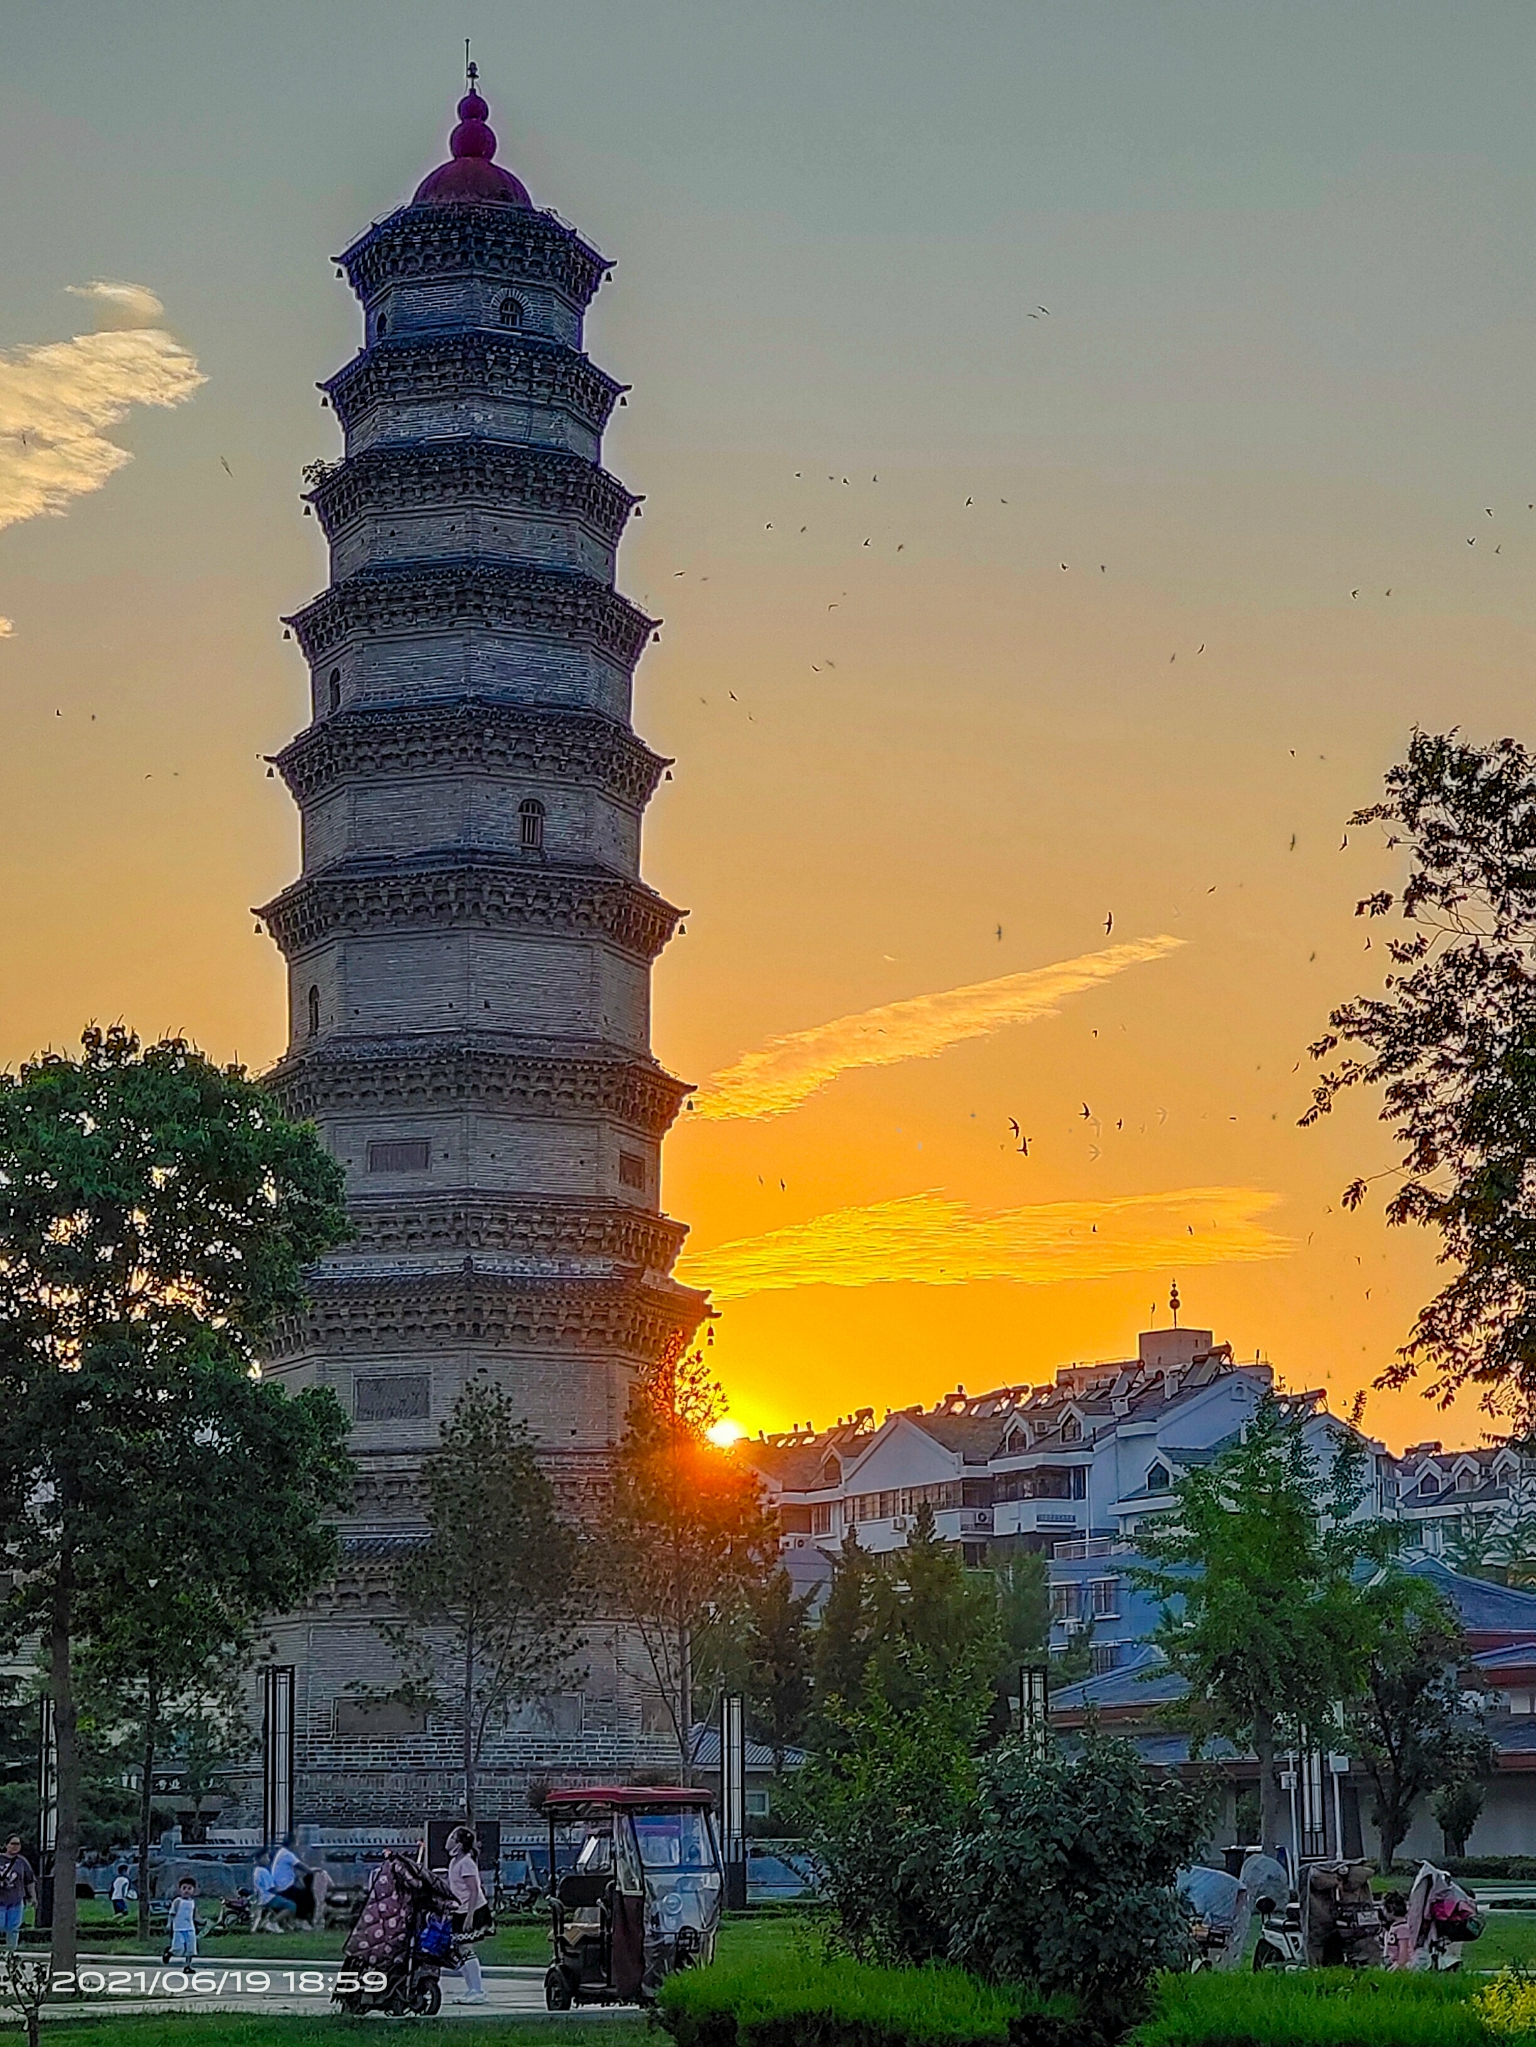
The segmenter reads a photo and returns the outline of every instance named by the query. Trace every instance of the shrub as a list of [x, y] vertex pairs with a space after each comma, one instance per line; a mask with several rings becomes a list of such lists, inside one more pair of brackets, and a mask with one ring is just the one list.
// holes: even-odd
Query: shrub
[[862, 1709], [848, 1709], [835, 1702], [826, 1717], [838, 1736], [837, 1744], [809, 1758], [790, 1794], [808, 1851], [821, 1870], [820, 1895], [834, 1917], [836, 1943], [863, 1962], [913, 1965], [944, 1958], [950, 1935], [941, 1873], [975, 1784], [964, 1717], [937, 1697], [929, 1714], [911, 1717], [898, 1713], [871, 1688]]
[[946, 1870], [951, 1924], [950, 1957], [989, 1979], [1035, 1984], [1045, 1993], [1071, 1993], [1090, 2020], [1110, 2038], [1118, 2037], [1147, 2010], [1155, 1972], [1180, 1966], [1188, 1956], [1188, 1915], [1174, 1888], [1175, 1873], [1191, 1856], [1206, 1831], [1205, 1801], [1173, 1780], [1148, 1773], [1131, 1744], [1089, 1732], [1075, 1754], [1008, 1743], [982, 1761], [976, 1811], [960, 1837]]
[[1169, 1975], [1160, 1980], [1157, 2014], [1137, 2028], [1135, 2047], [1488, 2047], [1489, 2035], [1470, 1995], [1475, 1984], [1454, 1975], [1311, 1969], [1293, 1974], [1236, 1972]]
[[1536, 2034], [1536, 1975], [1520, 1967], [1505, 1967], [1476, 1993], [1472, 2002], [1487, 2030], [1500, 2038], [1529, 2038]]
[[[1039, 2047], [1077, 2047], [1071, 2009], [1061, 2000], [1050, 2002], [1033, 1993], [987, 1985], [954, 1967], [888, 1968], [861, 1963], [849, 1957], [818, 1955], [809, 1949], [790, 1966], [767, 1970], [750, 1958], [672, 1975], [662, 1985], [658, 2006], [660, 2023], [684, 2047], [1001, 2047], [1011, 2037]], [[1035, 2029], [1009, 2035], [1021, 2022]]]

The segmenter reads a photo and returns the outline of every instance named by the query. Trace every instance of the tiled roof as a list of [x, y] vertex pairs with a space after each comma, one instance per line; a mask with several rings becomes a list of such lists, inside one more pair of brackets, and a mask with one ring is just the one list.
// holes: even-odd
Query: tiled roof
[[[720, 1731], [713, 1725], [701, 1724], [694, 1727], [692, 1737], [693, 1765], [699, 1769], [720, 1769]], [[749, 1771], [772, 1772], [775, 1767], [774, 1751], [767, 1746], [749, 1738], [744, 1743], [745, 1768]], [[786, 1768], [797, 1769], [805, 1762], [805, 1752], [799, 1748], [787, 1747], [784, 1752]]]
[[1127, 1660], [1114, 1670], [1052, 1691], [1050, 1698], [1051, 1711], [1069, 1712], [1120, 1707], [1154, 1706], [1169, 1703], [1185, 1695], [1185, 1682], [1167, 1670], [1161, 1652], [1148, 1643], [1133, 1644]]
[[1536, 1642], [1536, 1594], [1456, 1573], [1435, 1557], [1422, 1556], [1405, 1559], [1405, 1567], [1440, 1590], [1453, 1604], [1464, 1628], [1474, 1632], [1505, 1632], [1525, 1636]]

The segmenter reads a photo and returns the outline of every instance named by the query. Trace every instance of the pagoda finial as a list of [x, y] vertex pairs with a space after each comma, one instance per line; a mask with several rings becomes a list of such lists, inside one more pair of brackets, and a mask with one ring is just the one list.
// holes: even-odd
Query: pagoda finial
[[529, 196], [522, 182], [494, 162], [498, 139], [488, 123], [489, 107], [478, 91], [479, 68], [472, 58], [470, 41], [466, 38], [465, 70], [467, 90], [457, 106], [458, 122], [450, 137], [450, 160], [429, 175], [418, 189], [413, 203], [491, 203], [530, 206]]

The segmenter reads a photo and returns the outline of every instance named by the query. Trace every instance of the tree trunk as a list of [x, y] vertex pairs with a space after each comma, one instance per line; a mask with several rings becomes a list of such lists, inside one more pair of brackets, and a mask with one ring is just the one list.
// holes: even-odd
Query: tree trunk
[[462, 1717], [463, 1741], [462, 1750], [463, 1798], [465, 1823], [473, 1828], [475, 1824], [476, 1786], [474, 1711], [474, 1682], [475, 1662], [473, 1636], [467, 1632], [465, 1642]]
[[1259, 1763], [1260, 1828], [1261, 1846], [1265, 1854], [1272, 1855], [1278, 1845], [1279, 1805], [1275, 1765], [1275, 1734], [1273, 1716], [1266, 1708], [1255, 1713], [1253, 1729], [1255, 1752]]
[[681, 1618], [678, 1633], [678, 1677], [679, 1733], [685, 1783], [691, 1782], [693, 1761], [693, 1681], [690, 1630]]
[[147, 1941], [150, 1935], [150, 1831], [152, 1823], [152, 1776], [155, 1757], [159, 1701], [156, 1684], [151, 1677], [147, 1690], [141, 1762], [141, 1782], [139, 1804], [139, 1833], [137, 1863], [137, 1931], [140, 1941]]
[[77, 1710], [72, 1680], [71, 1649], [72, 1560], [66, 1543], [62, 1551], [55, 1588], [49, 1638], [49, 1687], [53, 1705], [56, 1764], [56, 1824], [53, 1863], [53, 1917], [50, 1964], [55, 1972], [74, 1971], [77, 1961], [76, 1867], [79, 1837], [80, 1769], [77, 1733]]

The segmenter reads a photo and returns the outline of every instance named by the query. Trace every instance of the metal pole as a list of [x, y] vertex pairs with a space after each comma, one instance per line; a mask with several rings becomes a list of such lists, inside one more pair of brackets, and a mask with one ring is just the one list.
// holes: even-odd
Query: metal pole
[[45, 1692], [39, 1699], [37, 1805], [40, 1875], [37, 1923], [41, 1928], [53, 1925], [54, 1887], [53, 1865], [57, 1833], [57, 1756], [53, 1698]]
[[279, 1842], [293, 1828], [293, 1798], [295, 1759], [295, 1666], [273, 1666], [264, 1669], [263, 1754], [263, 1826], [266, 1843]]
[[740, 1694], [723, 1693], [721, 1703], [721, 1830], [726, 1882], [726, 1905], [731, 1909], [746, 1909], [746, 1844], [744, 1700]]

